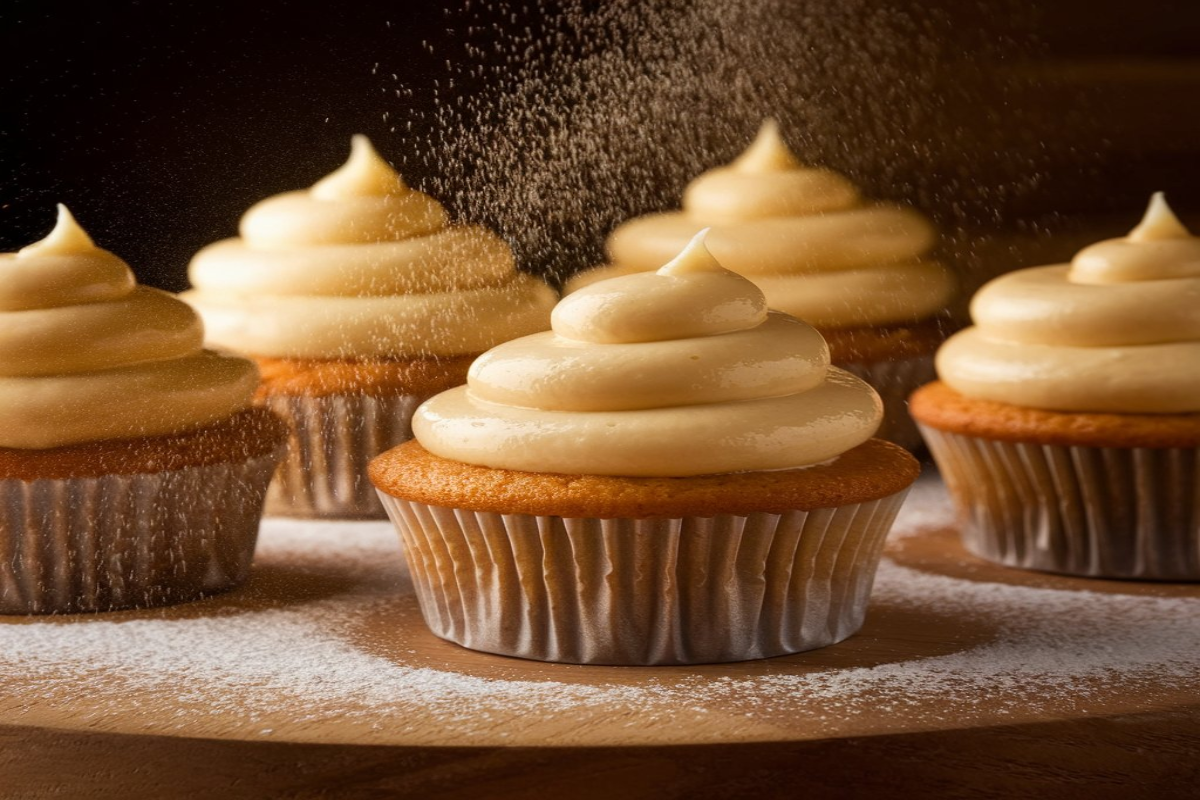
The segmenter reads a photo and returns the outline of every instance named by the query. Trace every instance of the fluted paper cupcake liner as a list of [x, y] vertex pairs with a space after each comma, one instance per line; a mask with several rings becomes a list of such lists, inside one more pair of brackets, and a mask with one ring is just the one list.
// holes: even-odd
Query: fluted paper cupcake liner
[[1184, 581], [1200, 580], [1200, 448], [1122, 448], [1078, 447], [995, 441], [921, 427], [960, 513], [964, 546], [976, 555], [1003, 565], [1079, 576]]
[[24, 481], [15, 479], [0, 480], [0, 614], [72, 613], [165, 605], [192, 600], [235, 587], [246, 579], [252, 561], [266, 488], [281, 453], [274, 452], [240, 463], [199, 466], [148, 474]]
[[277, 395], [268, 397], [264, 405], [284, 419], [289, 425], [289, 451], [268, 491], [266, 513], [274, 515], [308, 517], [384, 519], [386, 515], [367, 476], [367, 465], [374, 456], [411, 438], [411, 415], [426, 397], [410, 395], [378, 396], [359, 394], [335, 394], [326, 396], [299, 396]]
[[552, 516], [508, 515], [441, 508], [380, 495], [400, 531], [425, 622], [436, 635], [471, 649], [543, 661], [630, 665], [714, 663], [769, 657], [823, 647], [845, 639], [861, 628], [884, 539], [908, 489], [883, 499], [834, 509], [675, 519], [567, 519]]
[[923, 443], [920, 431], [908, 412], [908, 398], [918, 387], [936, 379], [933, 354], [911, 358], [871, 362], [836, 363], [837, 366], [850, 372], [874, 387], [883, 401], [884, 415], [880, 428], [874, 437], [893, 442], [911, 451], [919, 449]]

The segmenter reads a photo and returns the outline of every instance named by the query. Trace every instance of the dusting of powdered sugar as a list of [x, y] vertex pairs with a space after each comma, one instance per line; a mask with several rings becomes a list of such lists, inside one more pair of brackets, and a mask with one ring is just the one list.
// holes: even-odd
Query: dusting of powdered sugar
[[[681, 716], [708, 714], [714, 706], [744, 716], [786, 714], [791, 724], [836, 727], [857, 716], [894, 708], [911, 720], [970, 719], [985, 698], [993, 715], [1047, 708], [1086, 709], [1092, 699], [1114, 691], [1163, 690], [1194, 685], [1200, 678], [1200, 597], [1171, 598], [1075, 591], [972, 581], [901, 566], [891, 555], [880, 566], [871, 613], [928, 615], [934, 630], [954, 631], [944, 620], [970, 620], [986, 637], [955, 642], [949, 633], [941, 654], [842, 668], [802, 656], [761, 662], [757, 673], [713, 667], [640, 670], [632, 681], [621, 668], [591, 668], [582, 682], [576, 669], [502, 659], [506, 680], [419, 659], [412, 641], [424, 633], [414, 610], [396, 630], [394, 646], [383, 652], [364, 647], [353, 633], [371, 615], [394, 614], [398, 603], [412, 608], [411, 590], [394, 532], [385, 523], [333, 523], [269, 520], [264, 523], [258, 568], [264, 576], [286, 570], [302, 589], [336, 573], [339, 590], [270, 596], [271, 580], [260, 582], [256, 604], [248, 604], [235, 593], [224, 600], [169, 611], [47, 619], [9, 618], [0, 624], [0, 670], [19, 693], [0, 687], [0, 704], [18, 712], [48, 705], [63, 707], [84, 696], [94, 720], [129, 713], [148, 699], [173, 710], [155, 728], [188, 732], [212, 717], [234, 715], [243, 723], [263, 723], [264, 735], [281, 726], [331, 721], [402, 736], [406, 719], [434, 720], [449, 739], [468, 743], [495, 732], [495, 717], [577, 718], [582, 714], [630, 715], [641, 729], [678, 724]], [[903, 543], [950, 519], [945, 493], [936, 480], [920, 481], [895, 529]], [[874, 635], [886, 638], [885, 624]]]
[[[535, 4], [500, 0], [462, 0], [445, 8], [446, 42], [424, 46], [445, 69], [436, 75], [408, 75], [401, 61], [376, 63], [372, 71], [395, 142], [383, 144], [403, 172], [463, 217], [491, 226], [513, 245], [521, 267], [560, 278], [600, 262], [604, 238], [617, 224], [639, 214], [678, 208], [685, 185], [705, 170], [730, 161], [748, 145], [764, 117], [776, 117], [801, 160], [843, 171], [874, 199], [912, 202], [949, 230], [997, 224], [1013, 199], [1033, 194], [1043, 181], [1042, 160], [1059, 144], [1010, 98], [1016, 88], [1011, 70], [994, 68], [1037, 46], [1026, 37], [1011, 40], [994, 25], [982, 30], [957, 25], [953, 15], [914, 4], [907, 8], [863, 0], [617, 0], [564, 0]], [[982, 109], [1004, 115], [1005, 144], [968, 140]], [[1016, 0], [973, 0], [990, 15], [1010, 21], [1036, 15]], [[1013, 30], [1037, 30], [1029, 20]]]
[[955, 514], [944, 484], [934, 476], [932, 468], [927, 467], [925, 474], [911, 489], [895, 521], [889, 540], [893, 542], [924, 532], [950, 527], [955, 523]]

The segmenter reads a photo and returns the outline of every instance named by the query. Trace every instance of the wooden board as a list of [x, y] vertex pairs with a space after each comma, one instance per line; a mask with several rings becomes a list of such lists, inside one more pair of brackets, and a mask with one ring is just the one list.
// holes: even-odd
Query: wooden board
[[[863, 773], [867, 766], [898, 760], [926, 780], [973, 782], [988, 774], [992, 786], [1028, 787], [1057, 773], [1090, 785], [1157, 787], [1163, 797], [1190, 785], [1200, 762], [1200, 652], [1186, 649], [1200, 634], [1200, 586], [1092, 581], [1012, 571], [986, 564], [963, 552], [947, 519], [940, 487], [925, 480], [889, 549], [866, 626], [848, 641], [819, 651], [763, 661], [700, 667], [624, 668], [540, 664], [472, 652], [434, 638], [423, 626], [392, 533], [385, 524], [267, 522], [257, 571], [249, 586], [228, 595], [173, 609], [51, 619], [4, 618], [0, 623], [0, 775], [40, 797], [55, 753], [65, 747], [85, 759], [80, 781], [100, 769], [120, 786], [171, 796], [171, 786], [240, 786], [260, 795], [274, 791], [354, 789], [346, 776], [367, 769], [363, 785], [452, 797], [459, 781], [496, 780], [496, 796], [519, 796], [533, 788], [526, 771], [540, 765], [567, 783], [598, 770], [625, 786], [691, 788], [691, 796], [738, 796], [730, 776], [759, 769], [764, 790], [785, 792], [796, 770], [832, 792], [843, 778], [887, 789], [901, 779]], [[1038, 770], [998, 782], [996, 776], [1023, 762]]]

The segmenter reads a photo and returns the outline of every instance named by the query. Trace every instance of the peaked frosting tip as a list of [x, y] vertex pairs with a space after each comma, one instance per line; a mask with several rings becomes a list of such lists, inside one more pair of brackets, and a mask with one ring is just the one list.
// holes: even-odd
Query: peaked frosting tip
[[1160, 191], [1152, 195], [1144, 216], [1140, 223], [1129, 233], [1127, 238], [1133, 241], [1145, 241], [1189, 237], [1191, 234], [1174, 213], [1167, 202], [1164, 193]]
[[742, 172], [756, 173], [793, 170], [803, 166], [784, 141], [776, 120], [768, 117], [762, 124], [754, 141], [731, 165], [733, 169]]
[[355, 134], [351, 140], [351, 153], [346, 162], [336, 170], [320, 180], [311, 189], [311, 194], [319, 199], [333, 200], [359, 196], [377, 196], [404, 193], [408, 188], [402, 178], [378, 152], [365, 135]]
[[63, 255], [87, 252], [97, 249], [92, 239], [79, 224], [66, 206], [60, 202], [57, 206], [57, 218], [54, 228], [46, 237], [23, 248], [17, 253], [17, 257], [22, 258], [50, 255]]

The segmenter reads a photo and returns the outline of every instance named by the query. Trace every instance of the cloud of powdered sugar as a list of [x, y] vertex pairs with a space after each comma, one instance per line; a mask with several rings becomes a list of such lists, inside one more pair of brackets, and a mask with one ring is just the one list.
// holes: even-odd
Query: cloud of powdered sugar
[[[602, 261], [602, 239], [615, 225], [635, 214], [678, 207], [684, 185], [702, 171], [730, 160], [748, 144], [764, 117], [776, 117], [800, 158], [839, 170], [863, 186], [871, 197], [913, 203], [949, 227], [988, 221], [1013, 197], [1035, 190], [1039, 181], [1037, 132], [1014, 118], [1007, 73], [994, 68], [1028, 45], [997, 34], [956, 30], [954, 18], [922, 6], [855, 0], [615, 0], [598, 4], [572, 0], [532, 5], [494, 1], [464, 4], [446, 12], [445, 73], [430, 80], [411, 80], [394, 90], [399, 110], [391, 119], [416, 136], [429, 178], [422, 184], [466, 218], [492, 225], [513, 244], [523, 267], [559, 277]], [[1003, 164], [983, 181], [973, 150], [996, 156], [997, 144], [986, 139], [994, 127], [989, 115], [1004, 118], [1007, 141], [1028, 137], [1028, 146], [1009, 147]], [[432, 93], [431, 111], [417, 115], [415, 97]]]

